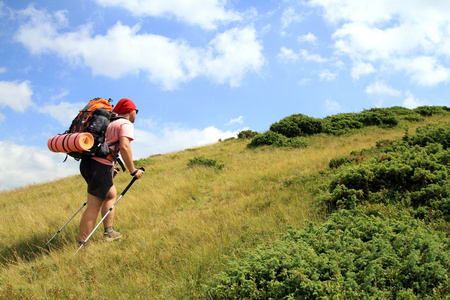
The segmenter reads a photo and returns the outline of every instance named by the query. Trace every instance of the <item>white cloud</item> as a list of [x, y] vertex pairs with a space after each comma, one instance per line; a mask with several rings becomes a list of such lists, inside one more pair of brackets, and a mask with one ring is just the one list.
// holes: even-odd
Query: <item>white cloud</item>
[[328, 98], [325, 102], [325, 109], [330, 112], [333, 113], [337, 113], [342, 112], [342, 107], [337, 101], [333, 100], [328, 100]]
[[[450, 57], [450, 2], [444, 1], [437, 1], [433, 2], [417, 0], [408, 1], [404, 0], [395, 1], [383, 0], [376, 1], [364, 0], [357, 1], [347, 0], [310, 0], [309, 5], [322, 7], [325, 19], [337, 27], [333, 36], [338, 53], [349, 56], [351, 60], [360, 65], [353, 68], [352, 75], [357, 79], [361, 74], [356, 70], [361, 70], [361, 63], [369, 63], [376, 71], [399, 72], [404, 72], [415, 82], [421, 85], [430, 86], [450, 81], [450, 69], [445, 66]], [[364, 70], [372, 72], [370, 68]]]
[[79, 112], [87, 103], [69, 103], [64, 101], [56, 104], [47, 105], [37, 109], [41, 113], [47, 114], [49, 115], [58, 121], [61, 125], [69, 127], [72, 121]]
[[12, 189], [28, 185], [50, 181], [78, 173], [78, 164], [75, 160], [71, 159], [64, 163], [65, 154], [55, 153], [50, 152], [50, 150], [27, 146], [19, 145], [10, 142], [0, 141], [0, 190]]
[[330, 71], [326, 69], [322, 71], [319, 74], [320, 79], [323, 80], [330, 81], [336, 79], [338, 75], [337, 73], [333, 73]]
[[62, 91], [58, 94], [53, 96], [51, 96], [51, 100], [57, 100], [65, 97], [69, 95], [70, 92], [68, 90], [64, 90]]
[[207, 29], [216, 29], [218, 25], [241, 20], [243, 16], [239, 13], [231, 10], [225, 10], [226, 0], [150, 0], [96, 0], [97, 3], [105, 7], [121, 7], [129, 11], [136, 16], [166, 17], [170, 17], [174, 16], [177, 20], [184, 22], [191, 25], [197, 25]]
[[242, 124], [245, 122], [243, 121], [244, 117], [242, 116], [237, 117], [239, 118], [232, 119], [226, 124], [225, 125], [227, 126], [235, 124]]
[[370, 63], [365, 63], [360, 61], [358, 62], [354, 62], [351, 72], [351, 74], [352, 78], [357, 79], [359, 79], [361, 75], [367, 75], [375, 72], [376, 71], [372, 64]]
[[283, 32], [282, 30], [282, 35], [285, 35], [285, 31], [284, 30], [289, 27], [291, 23], [297, 22], [301, 22], [303, 18], [298, 14], [297, 14], [293, 8], [288, 8], [284, 10], [283, 11], [281, 19], [282, 25]]
[[398, 96], [402, 95], [400, 91], [396, 90], [382, 82], [378, 81], [374, 83], [366, 87], [366, 88], [365, 92], [370, 95], [379, 95], [394, 96]]
[[3, 11], [3, 10], [5, 6], [3, 1], [0, 1], [0, 17], [1, 17], [7, 14], [7, 13]]
[[9, 106], [12, 109], [17, 111], [22, 112], [27, 108], [33, 104], [31, 98], [33, 92], [29, 81], [21, 81], [23, 82], [15, 81], [0, 81], [0, 106], [3, 107]]
[[310, 61], [316, 62], [319, 63], [324, 63], [329, 61], [329, 59], [324, 58], [317, 54], [309, 54], [307, 50], [303, 49], [301, 51], [300, 49], [300, 54], [305, 60]]
[[212, 126], [202, 129], [193, 129], [185, 128], [172, 124], [167, 124], [159, 130], [153, 131], [148, 131], [140, 129], [135, 129], [135, 139], [132, 143], [133, 158], [143, 158], [155, 154], [160, 154], [169, 153], [182, 150], [189, 148], [203, 146], [217, 142], [220, 139], [224, 140], [225, 138], [236, 137], [240, 130], [236, 131], [222, 131]]
[[329, 61], [329, 59], [324, 58], [317, 54], [312, 54], [308, 53], [308, 51], [304, 49], [302, 49], [297, 53], [295, 52], [291, 49], [283, 47], [281, 47], [279, 52], [277, 56], [280, 59], [286, 62], [295, 62], [302, 58], [307, 61], [310, 61], [320, 63], [325, 63]]
[[317, 39], [315, 35], [311, 33], [308, 33], [308, 34], [298, 37], [298, 42], [307, 42], [312, 44], [316, 44], [317, 40]]
[[422, 101], [414, 96], [410, 91], [407, 91], [406, 94], [407, 98], [404, 100], [402, 105], [407, 108], [413, 109], [419, 106], [427, 105], [425, 101]]
[[0, 67], [0, 75], [2, 73], [6, 73], [7, 69], [4, 67]]
[[300, 55], [296, 53], [291, 49], [285, 48], [286, 47], [281, 47], [280, 51], [277, 56], [280, 59], [286, 62], [295, 62], [299, 60]]
[[161, 85], [164, 89], [171, 90], [177, 88], [179, 84], [200, 76], [208, 76], [220, 83], [227, 83], [231, 86], [238, 86], [246, 73], [250, 71], [258, 72], [264, 62], [261, 43], [257, 40], [255, 28], [249, 27], [231, 29], [219, 34], [204, 48], [190, 46], [183, 40], [173, 40], [160, 35], [146, 34], [139, 34], [140, 26], [129, 27], [119, 22], [109, 29], [105, 35], [92, 35], [90, 26], [83, 26], [78, 31], [59, 33], [58, 29], [64, 26], [63, 13], [50, 15], [45, 12], [37, 10], [30, 6], [20, 14], [30, 20], [21, 26], [14, 37], [34, 54], [55, 53], [59, 56], [74, 63], [74, 67], [82, 63], [91, 68], [93, 74], [110, 77], [115, 79], [128, 75], [135, 75], [141, 72], [146, 73], [151, 81]]
[[411, 59], [407, 58], [398, 59], [395, 64], [396, 68], [404, 71], [410, 75], [412, 80], [418, 84], [422, 86], [432, 86], [438, 84], [442, 82], [450, 82], [450, 69], [445, 67], [434, 57], [419, 56]]
[[242, 29], [234, 28], [216, 36], [209, 44], [206, 56], [203, 62], [205, 69], [205, 73], [221, 83], [228, 82], [232, 86], [238, 86], [244, 75], [249, 71], [257, 72], [261, 68], [264, 63], [264, 58], [262, 54], [262, 47], [259, 41], [256, 40], [256, 32], [254, 28], [248, 27]]

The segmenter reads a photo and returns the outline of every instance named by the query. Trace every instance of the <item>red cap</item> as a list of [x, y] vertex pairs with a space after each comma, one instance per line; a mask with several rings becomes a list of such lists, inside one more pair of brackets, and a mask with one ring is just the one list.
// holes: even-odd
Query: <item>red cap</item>
[[130, 113], [136, 109], [136, 106], [132, 100], [125, 98], [124, 98], [120, 100], [114, 108], [113, 111], [114, 112], [118, 114], [125, 114]]

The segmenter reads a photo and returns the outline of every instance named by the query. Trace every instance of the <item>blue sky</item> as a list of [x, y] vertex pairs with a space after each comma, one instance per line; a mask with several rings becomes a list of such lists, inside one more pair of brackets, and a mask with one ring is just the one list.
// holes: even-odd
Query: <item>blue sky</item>
[[288, 0], [284, 1], [194, 0], [77, 0], [49, 1], [0, 0], [0, 191], [52, 180], [78, 173], [78, 163], [71, 159], [63, 163], [65, 155], [49, 152], [46, 141], [52, 136], [65, 131], [78, 110], [94, 97], [112, 98], [116, 102], [125, 97], [133, 99], [140, 111], [135, 126], [135, 140], [132, 144], [135, 159], [161, 153], [168, 153], [216, 142], [220, 139], [236, 136], [239, 131], [246, 129], [262, 132], [268, 130], [271, 124], [289, 115], [300, 113], [319, 118], [339, 113], [356, 112], [375, 107], [402, 106], [412, 108], [422, 105], [449, 105], [450, 59], [450, 1], [398, 0]]

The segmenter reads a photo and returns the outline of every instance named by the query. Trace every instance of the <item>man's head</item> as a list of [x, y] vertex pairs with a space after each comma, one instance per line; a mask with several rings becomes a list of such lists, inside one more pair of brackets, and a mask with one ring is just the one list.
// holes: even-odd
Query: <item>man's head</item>
[[137, 111], [136, 106], [133, 101], [127, 98], [122, 98], [117, 104], [114, 108], [113, 111], [114, 112], [129, 119], [133, 124], [134, 122], [136, 117]]

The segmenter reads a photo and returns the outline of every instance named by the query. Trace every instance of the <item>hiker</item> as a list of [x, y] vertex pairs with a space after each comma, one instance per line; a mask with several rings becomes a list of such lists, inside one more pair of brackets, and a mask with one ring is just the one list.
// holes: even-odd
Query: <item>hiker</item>
[[[80, 168], [80, 173], [86, 181], [88, 186], [87, 207], [81, 219], [79, 230], [78, 243], [82, 245], [93, 229], [100, 209], [103, 217], [115, 202], [117, 193], [113, 180], [117, 172], [113, 164], [114, 159], [109, 159], [97, 157], [86, 157], [81, 159]], [[123, 97], [117, 104], [112, 111], [119, 117], [112, 120], [107, 129], [105, 135], [108, 145], [118, 141], [117, 155], [120, 149], [121, 157], [131, 175], [138, 179], [142, 177], [144, 170], [134, 168], [130, 143], [134, 138], [134, 129], [133, 124], [136, 118], [138, 111], [135, 104], [129, 99]], [[113, 225], [115, 206], [106, 217], [103, 222], [104, 228], [103, 240], [108, 242], [117, 240], [122, 237], [122, 233], [115, 231]]]

